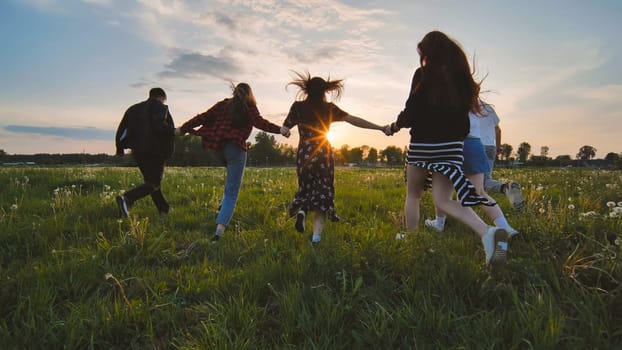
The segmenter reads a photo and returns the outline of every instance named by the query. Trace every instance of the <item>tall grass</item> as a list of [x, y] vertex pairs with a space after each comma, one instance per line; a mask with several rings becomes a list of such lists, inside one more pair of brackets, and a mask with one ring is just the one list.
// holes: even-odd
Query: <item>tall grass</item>
[[[398, 169], [338, 169], [336, 173], [337, 209], [342, 222], [328, 223], [320, 246], [311, 246], [309, 234], [297, 234], [286, 209], [297, 187], [294, 169], [247, 169], [234, 219], [218, 244], [203, 244], [212, 233], [224, 182], [223, 168], [168, 168], [162, 187], [174, 210], [162, 218], [148, 198], [137, 203], [128, 219], [119, 220], [114, 196], [142, 181], [136, 169], [108, 168], [0, 168], [0, 344], [3, 349], [47, 348], [88, 349], [256, 349], [260, 348], [303, 349], [427, 349], [431, 348], [466, 349], [613, 349], [622, 347], [622, 202], [622, 173], [610, 171], [546, 169], [496, 170], [496, 177], [521, 182], [528, 205], [522, 213], [515, 212], [503, 196], [495, 195], [512, 225], [522, 232], [511, 242], [510, 258], [504, 271], [492, 277], [486, 270], [480, 240], [463, 225], [450, 220], [443, 235], [421, 227], [404, 242], [393, 238], [401, 228], [404, 195], [403, 172]], [[433, 216], [432, 200], [426, 192], [421, 216]]]

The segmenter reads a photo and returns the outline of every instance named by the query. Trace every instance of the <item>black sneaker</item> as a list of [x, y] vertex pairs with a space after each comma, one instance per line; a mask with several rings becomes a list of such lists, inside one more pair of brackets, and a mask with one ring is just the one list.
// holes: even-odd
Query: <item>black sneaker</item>
[[120, 216], [125, 218], [129, 217], [129, 212], [127, 204], [124, 197], [122, 196], [117, 196], [116, 198], [116, 202], [119, 209], [119, 212]]
[[295, 227], [298, 232], [303, 233], [305, 230], [305, 221], [306, 213], [302, 210], [300, 210], [296, 215], [296, 220]]

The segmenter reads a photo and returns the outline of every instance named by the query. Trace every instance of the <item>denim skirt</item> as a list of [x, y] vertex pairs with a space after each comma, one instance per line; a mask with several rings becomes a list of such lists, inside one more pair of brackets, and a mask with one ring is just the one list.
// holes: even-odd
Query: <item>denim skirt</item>
[[463, 171], [466, 175], [470, 175], [482, 173], [487, 173], [491, 170], [485, 150], [484, 146], [479, 138], [475, 137], [468, 137], [464, 140], [463, 157], [464, 155], [463, 167]]

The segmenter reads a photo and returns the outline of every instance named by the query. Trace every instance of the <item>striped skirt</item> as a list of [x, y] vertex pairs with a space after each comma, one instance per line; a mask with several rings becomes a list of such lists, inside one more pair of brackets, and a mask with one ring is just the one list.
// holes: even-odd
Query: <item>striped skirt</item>
[[429, 171], [428, 181], [428, 185], [431, 185], [431, 173], [436, 172], [440, 173], [448, 177], [456, 191], [458, 199], [462, 206], [473, 206], [482, 204], [493, 207], [496, 203], [478, 195], [474, 187], [462, 171], [463, 155], [463, 142], [459, 141], [454, 142], [432, 143], [421, 143], [411, 142], [407, 154], [407, 164], [413, 166], [423, 168]]

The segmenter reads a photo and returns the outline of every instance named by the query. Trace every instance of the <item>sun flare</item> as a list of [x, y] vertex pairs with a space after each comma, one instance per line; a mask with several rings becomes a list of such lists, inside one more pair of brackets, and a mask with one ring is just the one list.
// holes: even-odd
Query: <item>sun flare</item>
[[334, 129], [330, 129], [326, 134], [326, 137], [331, 144], [333, 144], [336, 140], [338, 138], [338, 134]]

